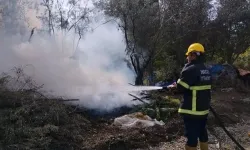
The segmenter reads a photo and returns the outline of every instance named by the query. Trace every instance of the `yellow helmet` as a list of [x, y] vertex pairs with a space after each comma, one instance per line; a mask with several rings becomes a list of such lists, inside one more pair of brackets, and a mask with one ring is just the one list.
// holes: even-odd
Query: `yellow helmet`
[[186, 53], [187, 56], [190, 52], [195, 52], [193, 51], [203, 53], [205, 52], [203, 45], [199, 43], [194, 43], [190, 45], [187, 52]]

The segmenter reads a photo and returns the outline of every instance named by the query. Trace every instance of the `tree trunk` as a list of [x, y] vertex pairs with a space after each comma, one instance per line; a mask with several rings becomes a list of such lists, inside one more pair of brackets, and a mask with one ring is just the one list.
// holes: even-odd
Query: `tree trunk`
[[143, 85], [143, 73], [139, 73], [136, 77], [135, 84], [136, 85]]

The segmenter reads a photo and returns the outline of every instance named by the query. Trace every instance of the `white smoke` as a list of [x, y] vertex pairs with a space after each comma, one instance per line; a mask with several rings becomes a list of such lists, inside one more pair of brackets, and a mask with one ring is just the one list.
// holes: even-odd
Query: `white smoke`
[[134, 76], [132, 71], [127, 66], [126, 62], [123, 61], [125, 54], [125, 45], [123, 41], [123, 35], [117, 28], [115, 24], [109, 23], [99, 27], [92, 33], [86, 34], [84, 39], [76, 47], [78, 38], [75, 34], [68, 34], [66, 35], [58, 32], [56, 36], [42, 36], [38, 34], [34, 34], [30, 43], [28, 42], [29, 34], [28, 32], [26, 36], [10, 36], [2, 34], [0, 36], [0, 71], [5, 72], [17, 66], [22, 66], [29, 65], [33, 67], [26, 67], [24, 71], [29, 75], [39, 84], [44, 84], [43, 89], [50, 92], [55, 96], [64, 96], [68, 98], [80, 99], [79, 103], [85, 107], [103, 110], [108, 110], [126, 105], [126, 106], [130, 106], [136, 103], [132, 102], [127, 90], [128, 83], [134, 82]]

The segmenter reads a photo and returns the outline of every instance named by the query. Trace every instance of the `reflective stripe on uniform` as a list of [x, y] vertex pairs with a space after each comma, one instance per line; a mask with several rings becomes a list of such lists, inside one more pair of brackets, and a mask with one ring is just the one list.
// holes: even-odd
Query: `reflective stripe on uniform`
[[178, 111], [179, 113], [183, 113], [193, 115], [207, 115], [209, 112], [209, 110], [201, 111], [195, 111], [184, 109], [179, 109]]
[[185, 82], [180, 80], [179, 78], [177, 82], [177, 83], [183, 86], [184, 88], [192, 90], [207, 90], [211, 89], [211, 85], [207, 85], [197, 86], [190, 86], [186, 83]]
[[196, 106], [197, 102], [197, 91], [204, 90], [209, 90], [211, 89], [211, 85], [194, 86], [190, 86], [186, 83], [182, 81], [179, 78], [177, 82], [177, 83], [183, 86], [183, 87], [192, 91], [192, 110], [182, 109], [180, 108], [178, 112], [180, 113], [184, 113], [194, 115], [205, 115], [209, 113], [209, 110], [201, 111], [196, 111], [197, 105]]
[[207, 90], [211, 89], [211, 85], [204, 85], [202, 86], [192, 86], [191, 85], [190, 90]]
[[181, 85], [187, 89], [191, 88], [190, 87], [187, 83], [184, 82], [179, 79], [178, 79], [177, 83]]
[[197, 97], [197, 92], [198, 91], [194, 90], [192, 92], [192, 111], [196, 111], [196, 107]]

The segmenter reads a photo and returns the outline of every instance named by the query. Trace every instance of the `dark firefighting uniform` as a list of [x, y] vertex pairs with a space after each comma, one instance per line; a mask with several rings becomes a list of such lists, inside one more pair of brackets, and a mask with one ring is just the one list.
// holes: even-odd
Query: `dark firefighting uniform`
[[196, 147], [198, 143], [198, 138], [200, 142], [207, 142], [208, 140], [206, 125], [207, 118], [209, 111], [211, 96], [210, 90], [211, 88], [211, 75], [209, 71], [206, 67], [203, 62], [195, 60], [186, 64], [182, 70], [180, 77], [177, 82], [177, 87], [179, 91], [183, 93], [183, 99], [180, 107], [178, 111], [183, 117], [185, 128], [185, 134], [188, 140], [187, 145], [192, 147]]

